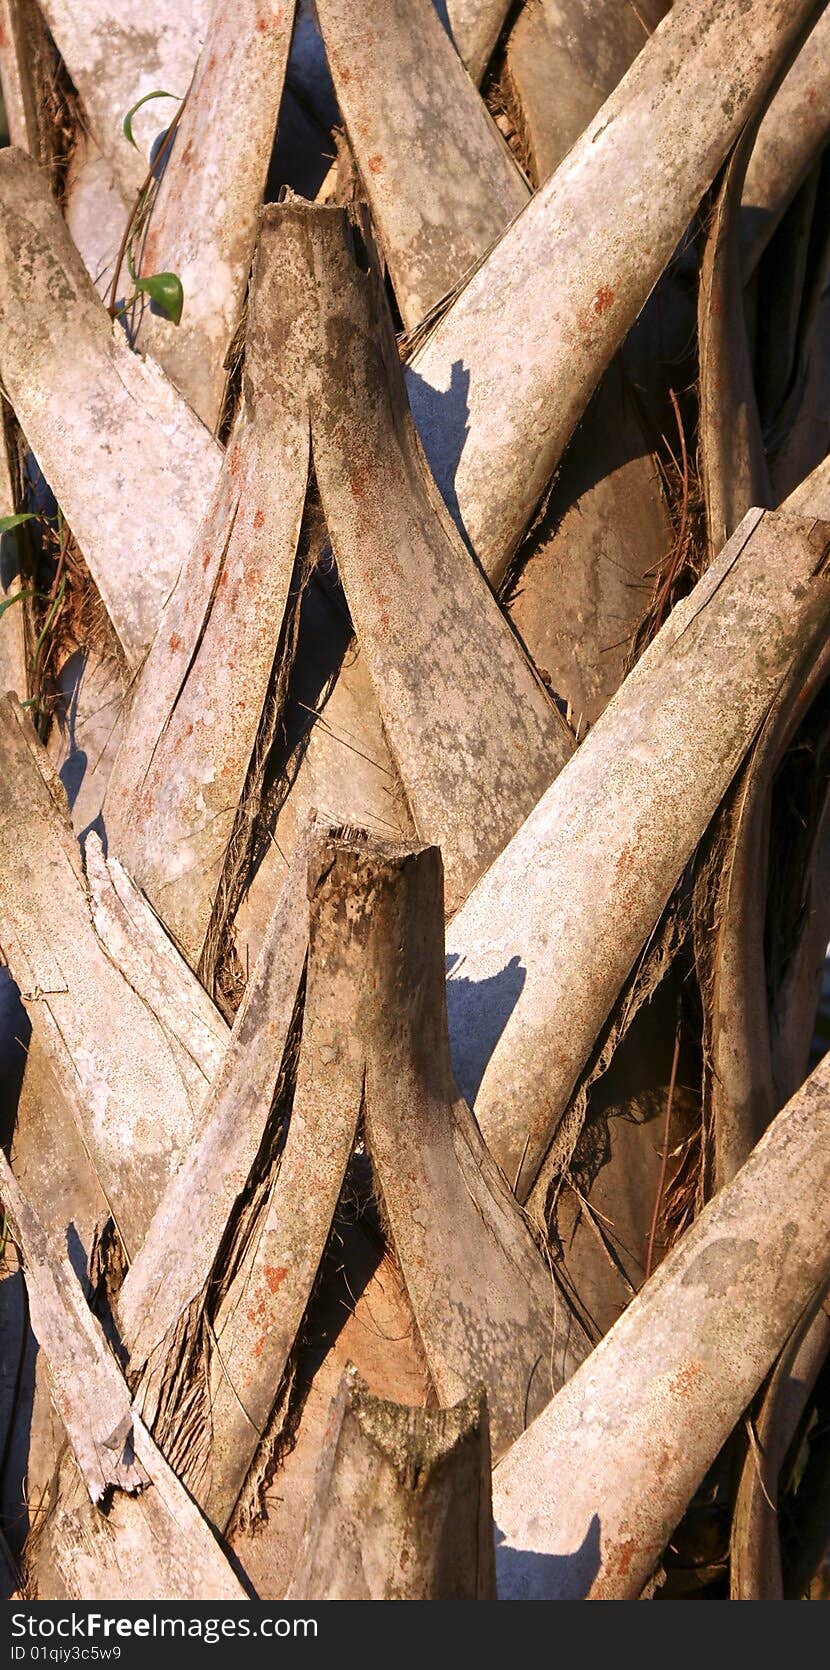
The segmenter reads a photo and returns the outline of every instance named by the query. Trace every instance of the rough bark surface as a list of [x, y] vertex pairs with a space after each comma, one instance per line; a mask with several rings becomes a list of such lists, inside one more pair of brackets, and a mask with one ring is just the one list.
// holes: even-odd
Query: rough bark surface
[[[302, 298], [304, 339], [315, 342], [310, 398], [313, 452], [323, 511], [356, 631], [372, 677], [384, 725], [420, 835], [443, 846], [449, 908], [456, 906], [573, 749], [571, 736], [504, 621], [487, 586], [458, 537], [426, 471], [408, 411], [392, 330], [375, 269], [363, 273], [346, 218], [297, 208], [290, 210], [284, 237], [295, 268], [295, 293]], [[464, 634], [453, 632], [453, 622], [464, 620]]]
[[451, 1409], [433, 1411], [405, 1408], [373, 1397], [354, 1371], [347, 1371], [332, 1409], [304, 1540], [287, 1599], [452, 1600], [495, 1600], [490, 1485], [490, 1454], [485, 1397], [475, 1393]]
[[51, 1398], [67, 1433], [89, 1500], [72, 1499], [71, 1487], [49, 1531], [54, 1556], [73, 1592], [85, 1599], [179, 1597], [243, 1600], [245, 1596], [207, 1526], [132, 1410], [126, 1383], [66, 1254], [58, 1255], [5, 1160], [0, 1156], [0, 1192], [23, 1253], [32, 1327], [47, 1364]]
[[764, 117], [750, 158], [742, 195], [741, 224], [741, 265], [745, 281], [750, 278], [782, 217], [824, 147], [830, 131], [830, 13], [824, 12], [808, 37]]
[[[184, 6], [177, 0], [152, 0], [142, 9], [140, 29], [113, 0], [42, 0], [42, 9], [81, 98], [94, 139], [111, 166], [127, 203], [142, 183], [153, 142], [170, 121], [188, 89], [207, 20], [209, 0], [191, 0]], [[147, 103], [135, 117], [134, 133], [142, 150], [132, 147], [123, 133], [123, 120], [128, 110], [145, 94], [162, 89], [169, 97]]]
[[405, 329], [413, 329], [486, 252], [527, 201], [528, 189], [515, 162], [439, 22], [431, 0], [376, 0], [368, 28], [365, 16], [347, 0], [318, 0], [317, 10], [342, 115], [389, 268]]
[[[700, 5], [673, 8], [558, 169], [478, 269], [407, 368], [411, 407], [436, 483], [483, 565], [497, 578], [523, 534], [598, 380], [640, 311], [735, 138], [759, 105], [779, 66], [818, 14], [815, 2], [706, 0]], [[643, 171], [644, 136], [648, 134], [649, 168]]]
[[225, 1228], [243, 1191], [260, 1147], [289, 1034], [307, 947], [307, 911], [302, 889], [303, 865], [300, 859], [288, 877], [239, 1010], [220, 1072], [215, 1076], [201, 1112], [201, 1132], [168, 1185], [120, 1291], [118, 1305], [122, 1333], [130, 1352], [134, 1376], [157, 1356], [166, 1337], [204, 1291], [217, 1258]]
[[582, 738], [620, 686], [631, 657], [636, 636], [673, 543], [672, 525], [656, 459], [649, 447], [637, 397], [619, 355], [608, 370], [568, 448], [539, 523], [506, 583], [506, 609], [531, 657], [569, 711], [577, 736]]
[[282, 93], [294, 19], [294, 0], [239, 0], [230, 8], [221, 0], [215, 0], [205, 38], [142, 249], [141, 273], [173, 272], [180, 278], [184, 293], [183, 315], [178, 327], [146, 311], [138, 335], [139, 347], [154, 357], [208, 427], [214, 429], [222, 412], [227, 375], [224, 362], [239, 322], [256, 239], [257, 217], [265, 186]]
[[32, 1330], [48, 1360], [50, 1395], [70, 1438], [74, 1455], [93, 1504], [101, 1505], [112, 1488], [135, 1494], [150, 1482], [133, 1450], [130, 1399], [125, 1381], [66, 1256], [59, 1261], [52, 1256], [47, 1237], [33, 1209], [19, 1187], [4, 1156], [0, 1156], [0, 1193], [23, 1256]]
[[830, 1272], [827, 1225], [830, 1208], [830, 1066], [826, 1061], [780, 1114], [736, 1178], [710, 1204], [588, 1360], [496, 1468], [494, 1480], [497, 1579], [500, 1598], [637, 1598], [689, 1501], [810, 1300]]
[[784, 1600], [784, 1590], [777, 1505], [779, 1474], [818, 1376], [830, 1351], [830, 1318], [827, 1299], [817, 1307], [811, 1305], [778, 1360], [768, 1382], [759, 1408], [747, 1417], [753, 1424], [755, 1441], [749, 1443], [736, 1498], [730, 1548], [730, 1598], [745, 1600]]
[[541, 184], [558, 167], [573, 143], [615, 88], [669, 7], [664, 0], [638, 0], [636, 5], [619, 6], [614, 0], [528, 0], [519, 10], [507, 40], [505, 66], [511, 91], [520, 110], [521, 130], [529, 148], [535, 185]]
[[496, 45], [509, 8], [509, 0], [436, 0], [436, 10], [447, 28], [459, 54], [474, 82], [480, 83]]
[[756, 129], [752, 123], [736, 146], [724, 174], [705, 241], [701, 265], [698, 304], [699, 372], [699, 455], [706, 510], [709, 560], [719, 552], [752, 506], [770, 506], [773, 502], [761, 429], [746, 322], [739, 245], [739, 215], [743, 180]]
[[138, 685], [125, 736], [112, 772], [104, 814], [109, 837], [129, 871], [147, 893], [194, 967], [199, 963], [249, 771], [274, 668], [293, 570], [308, 482], [309, 430], [306, 412], [286, 391], [286, 363], [279, 330], [288, 309], [284, 253], [273, 211], [260, 240], [249, 315], [243, 410], [230, 442], [212, 500], [165, 610]]
[[92, 285], [43, 175], [29, 158], [13, 149], [0, 152], [0, 270], [4, 300], [0, 328], [0, 371], [21, 426], [83, 552], [128, 659], [137, 665], [154, 634], [163, 602], [186, 555], [218, 474], [221, 453], [213, 439], [157, 368], [131, 353], [120, 326], [111, 322]]
[[163, 1028], [194, 1094], [202, 1097], [220, 1069], [228, 1047], [229, 1028], [205, 990], [175, 948], [149, 904], [116, 858], [106, 858], [98, 833], [91, 831], [84, 842], [84, 858], [96, 933], [114, 963], [135, 990], [140, 992]]
[[[830, 674], [830, 648], [827, 642], [829, 614], [820, 612], [780, 687], [750, 756], [718, 812], [705, 846], [699, 889], [709, 893], [708, 909], [704, 906], [710, 941], [701, 951], [703, 966], [708, 965], [711, 984], [707, 1006], [704, 1101], [706, 1115], [705, 1166], [708, 1187], [719, 1189], [736, 1173], [784, 1100], [796, 1089], [807, 1071], [806, 1049], [795, 1081], [777, 1098], [773, 1074], [771, 1021], [768, 992], [769, 974], [764, 946], [769, 868], [770, 815], [775, 774], [798, 726]], [[815, 1012], [818, 993], [816, 986], [804, 1006], [807, 1015]]]
[[[363, 14], [344, 0], [146, 0], [0, 0], [0, 273], [0, 519], [29, 523], [0, 536], [0, 681], [0, 811], [0, 1584], [31, 1600], [651, 1597], [816, 1596], [827, 1530], [830, 1057], [824, 1058], [830, 917], [830, 467], [827, 0], [379, 0]], [[184, 285], [179, 325], [134, 287], [165, 269]]]
[[[28, 696], [28, 676], [24, 625], [25, 617], [22, 603], [18, 602], [3, 610], [0, 620], [0, 687], [5, 692], [14, 692], [22, 702]], [[12, 529], [0, 535], [0, 608], [25, 589], [20, 573], [19, 534]], [[0, 518], [12, 516], [18, 511], [7, 424], [8, 412], [4, 403], [0, 405]]]
[[[323, 842], [310, 861], [310, 949], [296, 1085], [282, 1152], [263, 1150], [259, 1180], [233, 1235], [238, 1251], [224, 1260], [218, 1294], [209, 1295], [209, 1279], [233, 1200], [240, 1197], [254, 1158], [253, 1142], [239, 1143], [222, 1163], [222, 1187], [213, 1182], [230, 1112], [241, 1094], [232, 1059], [258, 1021], [253, 1044], [258, 1062], [275, 1048], [258, 1000], [247, 1022], [240, 1014], [224, 1074], [226, 1094], [215, 1093], [203, 1140], [175, 1179], [122, 1290], [119, 1311], [134, 1374], [143, 1373], [138, 1405], [216, 1524], [230, 1520], [269, 1425], [321, 1263], [361, 1117], [383, 1220], [398, 1262], [435, 1392], [442, 1404], [455, 1403], [468, 1384], [486, 1384], [498, 1454], [582, 1358], [588, 1346], [454, 1088], [449, 1063], [444, 1000], [441, 868], [436, 849], [409, 852], [340, 838]], [[267, 1082], [255, 1072], [249, 1108], [261, 1083], [266, 1093], [251, 1124], [259, 1138], [269, 1109], [280, 1058], [272, 1056]], [[290, 1012], [283, 1000], [277, 1038], [283, 1041]], [[187, 1216], [188, 1249], [172, 1229]], [[207, 1301], [211, 1325], [202, 1338], [198, 1321]], [[398, 1118], [402, 1093], [410, 1110], [404, 1128]], [[250, 1074], [251, 1043], [243, 1055]]]
[[454, 919], [447, 941], [453, 961], [449, 986], [450, 1030], [458, 1082], [472, 1104], [488, 1146], [524, 1197], [537, 1172], [598, 1031], [752, 739], [811, 620], [826, 607], [827, 577], [821, 570], [824, 532], [813, 523], [752, 511], [688, 599], [679, 604], [580, 749]]
[[199, 1097], [192, 1096], [162, 1028], [147, 1002], [113, 964], [96, 933], [77, 844], [60, 801], [62, 794], [27, 719], [4, 697], [1, 716], [3, 761], [2, 860], [0, 867], [0, 934], [4, 955], [27, 1006], [37, 1014], [44, 1048], [95, 1168], [128, 1253], [138, 1250], [148, 1220], [180, 1153], [195, 1129]]

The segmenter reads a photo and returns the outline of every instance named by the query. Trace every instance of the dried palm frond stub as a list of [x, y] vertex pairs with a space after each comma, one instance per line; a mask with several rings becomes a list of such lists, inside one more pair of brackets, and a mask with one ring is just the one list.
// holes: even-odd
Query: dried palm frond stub
[[140, 273], [170, 272], [178, 276], [185, 296], [182, 317], [177, 325], [145, 310], [138, 333], [139, 347], [155, 358], [211, 430], [221, 415], [227, 378], [225, 360], [240, 319], [256, 237], [257, 216], [264, 192], [285, 77], [295, 8], [286, 0], [237, 0], [232, 7], [215, 0], [204, 41], [141, 249]]
[[[752, 511], [690, 596], [678, 605], [577, 753], [455, 917], [447, 939], [454, 960], [449, 988], [450, 1024], [456, 1070], [491, 1150], [524, 1197], [534, 1178], [592, 1046], [631, 967], [650, 934], [812, 624], [827, 607], [828, 574], [819, 571], [827, 531], [810, 520]], [[511, 996], [504, 976], [515, 967], [517, 987]]]
[[733, 1181], [715, 1197], [592, 1355], [497, 1467], [493, 1478], [499, 1598], [635, 1598], [640, 1594], [693, 1494], [810, 1301], [830, 1276], [830, 1241], [826, 1232], [830, 1207], [830, 1057], [783, 1110]]
[[409, 1409], [371, 1395], [353, 1368], [345, 1372], [332, 1412], [299, 1558], [288, 1599], [467, 1600], [495, 1599], [490, 1480], [490, 1455], [486, 1397], [473, 1394], [449, 1410]]
[[163, 602], [190, 547], [219, 470], [221, 455], [216, 442], [158, 368], [131, 352], [120, 326], [110, 319], [89, 278], [41, 170], [21, 152], [11, 149], [0, 152], [0, 273], [4, 292], [0, 323], [0, 374], [26, 438], [81, 548], [130, 664], [138, 664], [155, 632]]
[[[115, 0], [42, 0], [43, 13], [84, 105], [86, 117], [96, 143], [108, 161], [128, 204], [141, 184], [154, 141], [160, 130], [168, 125], [187, 92], [205, 30], [210, 0], [189, 0], [185, 6], [177, 0], [146, 0], [138, 30]], [[124, 133], [124, 119], [140, 100], [147, 100], [132, 118], [133, 145]], [[147, 97], [163, 92], [164, 98]]]
[[820, 9], [813, 0], [703, 0], [694, 6], [673, 7], [564, 160], [475, 273], [408, 366], [408, 382], [413, 414], [437, 484], [488, 573], [498, 578], [521, 538], [600, 377], [636, 318], [732, 144]]
[[[289, 1011], [282, 989], [275, 1045], [258, 998], [238, 1023], [205, 1137], [175, 1179], [121, 1292], [119, 1311], [143, 1414], [213, 1521], [222, 1527], [231, 1519], [270, 1422], [324, 1252], [361, 1117], [383, 1219], [400, 1267], [435, 1393], [441, 1405], [455, 1403], [467, 1384], [486, 1384], [497, 1454], [583, 1358], [587, 1344], [456, 1090], [451, 1074], [446, 1033], [440, 857], [435, 849], [378, 848], [360, 837], [323, 837], [311, 857], [309, 960], [296, 1081], [286, 1132], [277, 1145], [266, 1127]], [[217, 1188], [218, 1132], [238, 1103], [251, 1058], [272, 1061], [267, 1078], [256, 1067], [253, 1092], [245, 1094], [246, 1131], [264, 1133], [256, 1180], [243, 1174], [253, 1159], [249, 1137], [222, 1161]], [[186, 1249], [173, 1231], [173, 1221], [188, 1224]], [[404, 1126], [398, 1116], [402, 1091], [410, 1111]]]
[[67, 1256], [51, 1244], [28, 1200], [18, 1186], [4, 1157], [0, 1154], [0, 1194], [22, 1249], [33, 1331], [47, 1361], [51, 1398], [68, 1436], [76, 1466], [85, 1483], [89, 1500], [65, 1501], [49, 1528], [54, 1557], [74, 1593], [86, 1599], [178, 1598], [240, 1600], [246, 1597], [212, 1532], [133, 1411], [126, 1382]]
[[377, 0], [370, 23], [348, 0], [318, 0], [318, 15], [344, 122], [389, 268], [405, 329], [413, 329], [490, 247], [527, 201], [528, 189], [506, 145], [441, 26], [431, 0]]
[[94, 1166], [128, 1252], [136, 1252], [160, 1194], [196, 1127], [199, 1103], [208, 1081], [190, 1062], [186, 1073], [153, 1009], [149, 994], [136, 990], [111, 959], [94, 926], [90, 896], [60, 787], [29, 722], [10, 697], [0, 702], [3, 802], [0, 811], [0, 944], [9, 967], [31, 1012], [55, 1077]]
[[[392, 751], [420, 833], [443, 843], [450, 906], [460, 901], [570, 753], [573, 742], [454, 529], [425, 469], [406, 403], [402, 374], [379, 274], [365, 253], [366, 221], [343, 210], [295, 203], [266, 210], [254, 285], [244, 427], [226, 462], [213, 510], [167, 610], [141, 680], [127, 735], [114, 771], [105, 815], [115, 851], [157, 907], [194, 966], [202, 951], [233, 831], [250, 813], [240, 796], [256, 801], [256, 786], [246, 779], [277, 654], [312, 459], [322, 510]], [[455, 619], [466, 623], [449, 658], [442, 647]]]
[[741, 223], [741, 265], [745, 282], [752, 275], [782, 216], [821, 153], [830, 129], [830, 12], [824, 11], [799, 53], [764, 117], [750, 157], [742, 194]]

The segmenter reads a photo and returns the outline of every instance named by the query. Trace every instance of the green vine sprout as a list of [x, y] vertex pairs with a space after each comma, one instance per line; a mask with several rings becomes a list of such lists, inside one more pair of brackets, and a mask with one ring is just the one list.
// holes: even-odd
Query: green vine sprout
[[[108, 295], [108, 309], [112, 318], [123, 318], [129, 315], [130, 335], [134, 339], [138, 321], [136, 317], [138, 307], [146, 298], [161, 315], [177, 326], [180, 322], [184, 304], [183, 286], [177, 274], [168, 271], [139, 277], [142, 254], [164, 164], [168, 158], [186, 100], [182, 100], [139, 190], [121, 242]], [[137, 111], [150, 100], [176, 96], [160, 89], [146, 93], [132, 105], [123, 118], [122, 128], [126, 140], [137, 150], [133, 129], [133, 119]], [[125, 261], [133, 284], [133, 293], [127, 300], [118, 301], [118, 286]]]
[[160, 98], [175, 98], [177, 96], [163, 90], [154, 90], [141, 96], [130, 108], [124, 117], [122, 126], [124, 135], [133, 148], [139, 149], [134, 136], [132, 122], [137, 111], [148, 102]]

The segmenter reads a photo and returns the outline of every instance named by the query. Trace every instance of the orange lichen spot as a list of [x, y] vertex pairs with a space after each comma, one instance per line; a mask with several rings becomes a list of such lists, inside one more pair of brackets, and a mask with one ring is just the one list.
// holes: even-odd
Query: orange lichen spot
[[599, 288], [594, 297], [591, 305], [593, 313], [598, 316], [602, 315], [612, 304], [614, 300], [614, 291], [608, 285], [604, 285]]
[[261, 529], [265, 522], [265, 516], [264, 512], [261, 508], [256, 511], [253, 521], [253, 525], [255, 529]]
[[271, 1292], [275, 1294], [287, 1274], [287, 1267], [276, 1267], [265, 1265], [265, 1277]]
[[696, 1382], [703, 1373], [703, 1365], [696, 1361], [692, 1361], [683, 1367], [672, 1379], [669, 1383], [669, 1388], [672, 1394], [681, 1397], [687, 1397], [693, 1388]]
[[182, 640], [179, 634], [174, 632], [169, 639], [169, 647], [172, 652], [177, 651], [181, 646]]
[[621, 1541], [620, 1548], [615, 1548], [609, 1564], [622, 1576], [627, 1576], [631, 1569], [631, 1562], [636, 1554], [636, 1542], [634, 1536], [626, 1536], [625, 1541]]
[[377, 153], [368, 158], [368, 167], [373, 174], [378, 174], [382, 172], [385, 166], [383, 156]]

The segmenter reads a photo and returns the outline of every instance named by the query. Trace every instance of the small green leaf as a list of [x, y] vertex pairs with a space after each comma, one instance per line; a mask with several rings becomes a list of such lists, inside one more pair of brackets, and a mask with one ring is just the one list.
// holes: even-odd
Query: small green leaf
[[31, 520], [36, 519], [35, 513], [19, 513], [0, 518], [0, 536], [13, 529]]
[[24, 590], [16, 593], [0, 602], [0, 617], [2, 617], [6, 611], [15, 604], [24, 600], [38, 595], [36, 591], [32, 590]]
[[133, 133], [132, 120], [137, 111], [148, 101], [160, 98], [173, 98], [177, 97], [162, 90], [154, 90], [142, 96], [128, 111], [123, 120], [123, 128], [124, 136], [133, 147], [139, 149]]
[[137, 280], [136, 291], [147, 295], [154, 307], [165, 317], [178, 326], [181, 319], [184, 300], [184, 294], [181, 281], [176, 274], [165, 272]]

